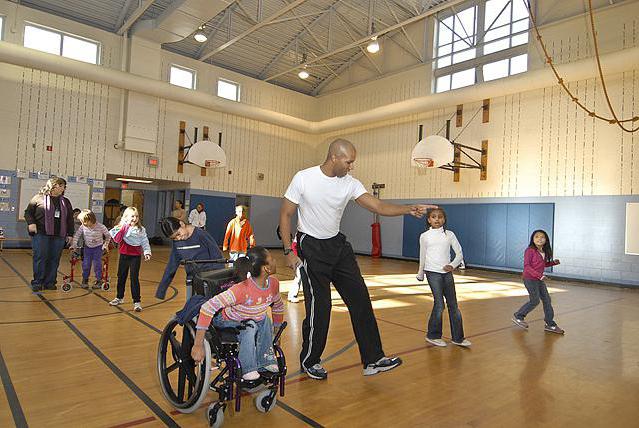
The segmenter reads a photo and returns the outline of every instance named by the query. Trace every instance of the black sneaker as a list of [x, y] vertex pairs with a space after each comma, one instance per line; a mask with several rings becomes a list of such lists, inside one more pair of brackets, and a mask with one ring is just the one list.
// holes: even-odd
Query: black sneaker
[[41, 285], [37, 284], [31, 284], [31, 286], [30, 286], [33, 293], [40, 293], [43, 289]]
[[89, 286], [88, 279], [83, 279], [80, 285], [82, 287], [80, 288], [87, 289]]
[[369, 364], [364, 368], [363, 373], [366, 376], [374, 375], [381, 372], [389, 371], [401, 365], [403, 361], [398, 357], [389, 358], [387, 357], [383, 357], [375, 363]]
[[[101, 289], [102, 287], [102, 281], [100, 280], [96, 280], [92, 287], [92, 289]], [[87, 286], [88, 288], [88, 283]]]
[[309, 377], [316, 380], [326, 380], [328, 376], [327, 372], [320, 364], [316, 364], [311, 367], [312, 368], [307, 368], [303, 367], [303, 370], [307, 375]]
[[46, 290], [57, 290], [57, 286], [54, 284], [45, 284], [43, 288]]

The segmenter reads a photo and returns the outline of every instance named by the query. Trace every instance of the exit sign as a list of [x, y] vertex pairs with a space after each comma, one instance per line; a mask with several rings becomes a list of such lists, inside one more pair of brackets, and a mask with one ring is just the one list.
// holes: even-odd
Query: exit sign
[[159, 165], [159, 158], [156, 156], [148, 156], [147, 159], [147, 166], [152, 167], [158, 167]]

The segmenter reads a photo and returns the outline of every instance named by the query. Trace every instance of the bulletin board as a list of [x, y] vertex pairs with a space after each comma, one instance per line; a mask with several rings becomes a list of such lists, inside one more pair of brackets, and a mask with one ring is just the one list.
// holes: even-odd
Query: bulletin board
[[[45, 185], [47, 180], [36, 179], [32, 178], [22, 178], [20, 185], [20, 192], [18, 214], [18, 220], [24, 220], [24, 212], [30, 201], [40, 190]], [[89, 209], [90, 205], [90, 192], [91, 188], [89, 184], [83, 183], [67, 183], [67, 185], [64, 196], [70, 200], [73, 208], [84, 209]]]

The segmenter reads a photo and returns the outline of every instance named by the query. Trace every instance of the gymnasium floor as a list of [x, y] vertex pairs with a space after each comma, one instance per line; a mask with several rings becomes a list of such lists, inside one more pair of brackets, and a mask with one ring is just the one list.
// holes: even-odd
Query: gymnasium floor
[[[560, 427], [639, 427], [639, 290], [633, 290], [549, 281], [558, 323], [568, 332], [564, 337], [544, 333], [541, 306], [529, 315], [530, 330], [526, 332], [511, 325], [510, 316], [527, 298], [519, 276], [472, 270], [456, 275], [457, 291], [467, 336], [473, 343], [472, 349], [434, 348], [424, 342], [426, 317], [433, 305], [429, 289], [414, 279], [417, 263], [360, 257], [360, 265], [369, 285], [386, 353], [403, 357], [404, 365], [392, 372], [363, 378], [349, 319], [339, 295], [335, 294], [329, 342], [324, 355], [330, 379], [322, 383], [299, 375], [300, 326], [304, 311], [303, 303], [287, 305], [289, 326], [282, 340], [290, 368], [286, 394], [271, 413], [264, 415], [245, 396], [241, 413], [225, 413], [225, 427], [265, 426], [396, 427], [428, 426], [447, 427], [506, 427], [537, 426]], [[174, 411], [163, 398], [155, 372], [156, 350], [160, 330], [172, 314], [182, 306], [184, 275], [179, 272], [165, 302], [152, 297], [169, 255], [166, 248], [155, 248], [153, 260], [142, 265], [141, 277], [144, 312], [134, 314], [128, 288], [123, 309], [108, 306], [116, 291], [90, 292], [77, 288], [66, 294], [59, 290], [46, 292], [40, 297], [30, 293], [31, 258], [28, 250], [5, 250], [0, 256], [0, 372], [4, 388], [0, 400], [0, 427], [7, 427], [22, 419], [32, 427], [102, 427], [205, 426], [204, 408], [188, 416]], [[292, 274], [284, 265], [282, 253], [277, 251], [279, 274], [285, 292]], [[68, 271], [68, 255], [64, 255], [60, 270]], [[447, 319], [443, 331], [449, 333]]]

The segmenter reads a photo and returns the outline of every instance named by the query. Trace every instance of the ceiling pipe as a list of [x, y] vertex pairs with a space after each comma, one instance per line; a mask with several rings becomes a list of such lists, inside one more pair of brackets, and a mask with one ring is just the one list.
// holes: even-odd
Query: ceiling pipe
[[313, 127], [312, 122], [288, 115], [238, 102], [228, 100], [202, 92], [187, 89], [172, 85], [167, 82], [156, 80], [117, 70], [73, 60], [59, 56], [42, 52], [6, 42], [0, 42], [0, 62], [46, 71], [90, 81], [186, 104], [224, 113], [232, 114], [308, 133]]
[[[547, 67], [508, 77], [447, 92], [418, 97], [357, 113], [332, 118], [317, 122], [303, 119], [254, 106], [227, 100], [198, 91], [189, 90], [161, 81], [142, 77], [120, 71], [81, 62], [27, 48], [7, 42], [0, 42], [0, 62], [37, 69], [130, 90], [165, 99], [224, 113], [232, 114], [310, 134], [321, 134], [343, 130], [364, 125], [370, 128], [384, 126], [384, 121], [412, 114], [425, 112], [471, 102], [554, 86], [557, 84], [553, 74]], [[601, 60], [605, 75], [609, 77], [614, 74], [639, 68], [639, 46], [602, 55]], [[594, 57], [558, 66], [558, 70], [565, 82], [589, 79], [597, 76]]]

